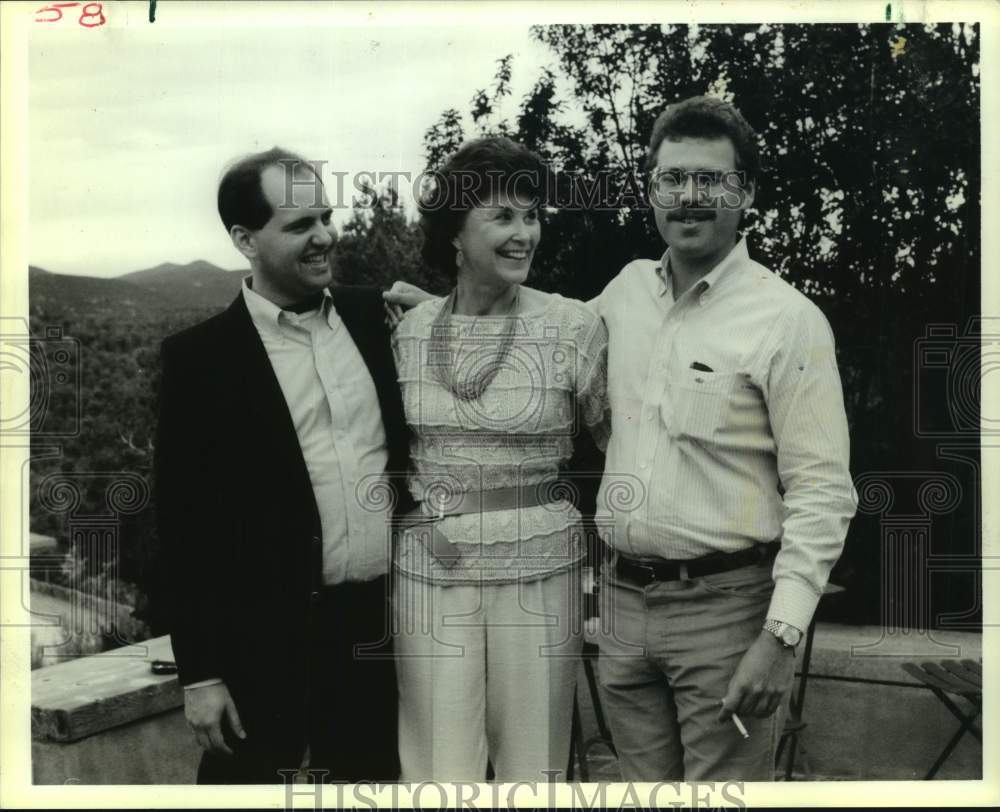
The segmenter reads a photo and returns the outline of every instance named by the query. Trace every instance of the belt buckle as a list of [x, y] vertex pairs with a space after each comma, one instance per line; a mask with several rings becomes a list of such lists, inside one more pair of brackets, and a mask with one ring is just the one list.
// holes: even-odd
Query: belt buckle
[[648, 574], [648, 583], [658, 582], [658, 580], [655, 568], [651, 565], [640, 561], [638, 561], [633, 564]]

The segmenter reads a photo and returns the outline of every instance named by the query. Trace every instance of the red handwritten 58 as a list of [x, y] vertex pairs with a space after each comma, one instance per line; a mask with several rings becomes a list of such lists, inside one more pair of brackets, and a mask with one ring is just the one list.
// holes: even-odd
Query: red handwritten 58
[[63, 9], [82, 7], [78, 20], [80, 26], [91, 28], [106, 24], [106, 18], [103, 12], [103, 4], [99, 2], [89, 2], [85, 4], [78, 2], [64, 2], [60, 3], [54, 3], [37, 10], [35, 15], [52, 14], [56, 16], [36, 17], [35, 22], [52, 23], [60, 21], [63, 17]]

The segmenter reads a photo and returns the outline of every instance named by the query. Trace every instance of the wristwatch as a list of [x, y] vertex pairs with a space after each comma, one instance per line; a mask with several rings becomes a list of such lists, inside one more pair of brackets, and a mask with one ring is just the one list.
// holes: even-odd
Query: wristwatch
[[763, 625], [763, 629], [776, 637], [783, 647], [793, 649], [800, 643], [802, 636], [802, 632], [798, 629], [786, 623], [768, 618]]

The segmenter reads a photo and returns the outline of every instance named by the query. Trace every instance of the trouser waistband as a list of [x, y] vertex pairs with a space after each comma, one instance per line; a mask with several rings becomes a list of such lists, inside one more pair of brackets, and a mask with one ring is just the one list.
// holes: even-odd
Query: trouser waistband
[[731, 553], [712, 553], [698, 558], [678, 560], [654, 559], [633, 559], [619, 553], [615, 566], [615, 573], [624, 579], [640, 585], [701, 577], [713, 574], [764, 563], [774, 557], [780, 548], [780, 541], [773, 541]]

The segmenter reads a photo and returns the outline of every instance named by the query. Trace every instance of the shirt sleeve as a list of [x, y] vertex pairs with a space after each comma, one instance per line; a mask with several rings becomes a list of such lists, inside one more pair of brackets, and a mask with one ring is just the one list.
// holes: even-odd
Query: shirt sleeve
[[390, 333], [390, 344], [394, 361], [398, 370], [400, 362], [400, 350], [399, 331], [401, 325], [397, 325]]
[[832, 332], [823, 314], [811, 303], [780, 322], [768, 372], [765, 394], [777, 453], [777, 468], [784, 492], [785, 515], [780, 549], [773, 568], [775, 587], [767, 617], [785, 622], [805, 632], [809, 625], [832, 568], [841, 554], [850, 520], [856, 511], [857, 501], [849, 469], [849, 435]]
[[224, 681], [220, 678], [210, 678], [182, 686], [184, 690], [188, 690], [215, 685], [224, 684]]
[[404, 377], [403, 370], [403, 365], [405, 361], [406, 351], [406, 346], [408, 338], [412, 331], [413, 319], [416, 318], [415, 313], [416, 308], [413, 308], [403, 314], [403, 317], [393, 330], [390, 331], [390, 343], [397, 370], [400, 378]]
[[610, 413], [607, 389], [608, 329], [601, 318], [588, 314], [588, 326], [582, 333], [583, 339], [578, 347], [579, 369], [576, 392], [577, 410], [583, 423], [590, 431], [600, 450], [605, 453], [610, 433]]

